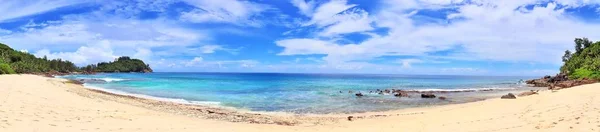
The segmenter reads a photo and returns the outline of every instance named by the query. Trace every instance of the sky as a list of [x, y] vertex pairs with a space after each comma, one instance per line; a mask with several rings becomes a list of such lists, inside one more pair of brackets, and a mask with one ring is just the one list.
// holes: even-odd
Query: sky
[[129, 56], [144, 60], [157, 72], [266, 72], [289, 73], [345, 73], [459, 75], [545, 75], [556, 74], [562, 64], [561, 57], [565, 50], [573, 49], [573, 38], [586, 37], [592, 40], [600, 40], [600, 1], [596, 0], [386, 0], [100, 0], [0, 0], [0, 42], [19, 50], [33, 54], [39, 57], [60, 58], [74, 62], [78, 66], [113, 60], [119, 56]]

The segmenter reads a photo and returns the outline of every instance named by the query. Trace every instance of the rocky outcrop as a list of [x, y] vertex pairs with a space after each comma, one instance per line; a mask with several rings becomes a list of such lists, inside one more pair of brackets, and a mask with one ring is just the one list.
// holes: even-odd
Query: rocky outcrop
[[555, 76], [546, 76], [542, 78], [539, 79], [527, 80], [526, 83], [529, 84], [534, 87], [547, 87], [552, 90], [554, 90], [566, 88], [587, 84], [595, 83], [598, 81], [587, 79], [573, 80], [569, 80], [567, 75], [565, 74], [559, 74]]
[[436, 96], [434, 94], [430, 93], [425, 93], [420, 95], [422, 96], [420, 97], [425, 98], [436, 98]]
[[580, 80], [569, 80], [557, 82], [552, 85], [549, 89], [554, 90], [562, 89], [564, 88], [568, 88], [581, 85], [594, 83], [598, 82], [596, 80], [584, 79]]
[[534, 87], [547, 87], [551, 86], [551, 83], [549, 82], [549, 78], [543, 77], [545, 78], [536, 79], [528, 80], [527, 79], [526, 84], [529, 84], [533, 86]]
[[501, 99], [516, 99], [516, 96], [513, 94], [511, 93], [509, 93], [506, 95], [501, 96]]

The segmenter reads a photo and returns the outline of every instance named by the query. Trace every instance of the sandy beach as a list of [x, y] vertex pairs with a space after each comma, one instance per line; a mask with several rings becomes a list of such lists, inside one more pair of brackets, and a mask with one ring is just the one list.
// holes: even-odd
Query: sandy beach
[[[583, 132], [600, 132], [600, 84], [590, 84], [557, 91], [541, 91], [540, 94], [512, 99], [491, 99], [477, 102], [420, 108], [403, 109], [394, 111], [339, 115], [303, 115], [271, 114], [244, 112], [200, 106], [192, 106], [116, 95], [87, 89], [79, 85], [68, 83], [63, 79], [49, 78], [32, 75], [1, 75], [0, 80], [0, 132], [71, 131], [138, 131], [142, 132], [155, 131], [208, 131], [212, 132], [235, 131], [275, 131], [279, 132], [294, 131], [352, 132], [387, 131], [440, 131], [471, 132], [504, 131], [508, 132], [535, 131], [549, 131], [564, 132], [568, 131]], [[348, 116], [355, 117], [353, 121], [347, 121]]]

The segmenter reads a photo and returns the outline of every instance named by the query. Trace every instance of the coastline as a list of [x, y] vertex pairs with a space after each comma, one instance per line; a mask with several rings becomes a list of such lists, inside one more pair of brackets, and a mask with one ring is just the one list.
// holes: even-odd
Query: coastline
[[[64, 95], [66, 97], [57, 97], [49, 101], [65, 101], [64, 99], [76, 99], [80, 103], [73, 103], [63, 104], [67, 107], [86, 107], [86, 104], [100, 103], [95, 106], [113, 108], [117, 111], [143, 111], [153, 120], [163, 120], [163, 117], [168, 117], [167, 121], [183, 121], [191, 123], [176, 124], [170, 123], [173, 127], [185, 128], [194, 126], [183, 126], [201, 122], [211, 122], [214, 126], [207, 130], [224, 131], [244, 130], [242, 131], [263, 130], [300, 131], [323, 131], [336, 130], [356, 131], [360, 130], [371, 131], [376, 130], [389, 131], [397, 129], [402, 130], [474, 130], [485, 131], [500, 127], [507, 129], [497, 129], [501, 131], [522, 130], [542, 130], [546, 129], [561, 130], [574, 130], [597, 131], [600, 127], [598, 123], [598, 113], [586, 111], [593, 108], [597, 111], [600, 107], [588, 105], [600, 102], [595, 96], [600, 96], [598, 91], [590, 91], [590, 88], [600, 88], [600, 84], [591, 84], [563, 90], [557, 92], [543, 91], [538, 95], [523, 97], [513, 100], [489, 99], [484, 101], [438, 106], [414, 108], [381, 112], [372, 112], [349, 114], [343, 114], [297, 115], [281, 113], [263, 113], [217, 108], [205, 106], [180, 104], [171, 102], [153, 100], [89, 89], [79, 85], [66, 83], [64, 79], [55, 79], [32, 75], [5, 75], [0, 77], [0, 84], [5, 87], [0, 89], [7, 99], [2, 101], [2, 113], [13, 110], [20, 110], [25, 112], [9, 114], [0, 122], [0, 129], [29, 131], [33, 128], [12, 127], [20, 122], [37, 122], [32, 120], [21, 119], [19, 115], [35, 113], [37, 110], [52, 111], [59, 114], [53, 118], [61, 118], [74, 115], [84, 115], [93, 116], [99, 114], [94, 112], [80, 113], [76, 110], [64, 111], [55, 107], [31, 109], [19, 105], [27, 104], [52, 103], [42, 99], [48, 94]], [[554, 121], [545, 118], [537, 121], [542, 114], [537, 115], [533, 112], [540, 111], [541, 114], [544, 110], [533, 110], [537, 106], [542, 107], [549, 111], [553, 111], [557, 109], [569, 111], [573, 110], [589, 116], [588, 122], [581, 120], [578, 124], [590, 124], [583, 127], [577, 125], [573, 121], [575, 128], [563, 127], [558, 127], [558, 119]], [[566, 100], [547, 100], [550, 102], [539, 102], [543, 100], [551, 99], [564, 93], [573, 97], [564, 97]], [[151, 122], [135, 120], [136, 124], [151, 128], [160, 126], [150, 126]], [[469, 121], [473, 123], [483, 123], [482, 127], [468, 125], [469, 128], [463, 128]], [[131, 118], [140, 118], [142, 115], [130, 114], [124, 114], [130, 118], [128, 122], [134, 122]], [[554, 107], [553, 101], [570, 107], [568, 109], [562, 109], [566, 107]], [[62, 126], [61, 130], [81, 130], [70, 127]], [[590, 102], [582, 102], [581, 96], [588, 97]], [[34, 88], [50, 88], [45, 91], [38, 91]], [[42, 127], [57, 127], [56, 122], [54, 126], [46, 124]], [[347, 116], [353, 116], [354, 121], [348, 121]], [[218, 130], [217, 126], [232, 127]], [[509, 125], [493, 126], [503, 122]], [[86, 126], [79, 124], [71, 124], [71, 126]], [[208, 126], [205, 124], [194, 124], [200, 126]], [[585, 113], [577, 108], [586, 109]], [[98, 124], [92, 121], [86, 124]], [[458, 122], [458, 124], [449, 124], [449, 122]], [[523, 118], [533, 118], [537, 120], [529, 119], [523, 120]], [[181, 128], [175, 131], [186, 131]], [[113, 117], [112, 113], [105, 116]], [[39, 121], [44, 119], [31, 118]], [[510, 109], [513, 102], [514, 109]], [[544, 114], [543, 116], [557, 116]], [[27, 100], [18, 100], [23, 97]], [[568, 117], [562, 117], [564, 121]], [[100, 127], [101, 131], [107, 131]], [[563, 111], [560, 116], [565, 115]], [[431, 118], [442, 118], [436, 120]], [[517, 113], [524, 113], [522, 116]], [[579, 116], [576, 120], [583, 117]]]
[[[409, 79], [405, 78], [390, 78], [391, 82], [375, 84], [368, 82], [347, 83], [348, 81], [338, 81], [326, 84], [318, 84], [319, 89], [308, 88], [302, 84], [311, 83], [304, 79], [297, 79], [305, 82], [286, 84], [284, 80], [267, 84], [254, 80], [247, 82], [240, 80], [240, 84], [232, 81], [240, 78], [217, 75], [230, 81], [208, 80], [196, 85], [187, 79], [207, 77], [204, 73], [190, 78], [191, 74], [176, 74], [173, 80], [164, 78], [172, 75], [169, 74], [164, 75], [158, 74], [148, 75], [126, 74], [103, 74], [99, 75], [84, 75], [60, 76], [58, 77], [81, 82], [86, 87], [124, 95], [130, 95], [149, 99], [189, 104], [207, 105], [233, 108], [238, 110], [265, 113], [316, 114], [350, 114], [376, 111], [381, 112], [423, 106], [456, 104], [477, 101], [499, 97], [509, 92], [518, 93], [536, 89], [516, 81], [517, 78], [503, 77], [485, 77], [489, 79], [470, 79], [469, 77], [441, 79], [433, 78], [429, 81], [424, 81], [427, 85], [415, 85], [421, 82], [407, 83], [400, 83]], [[438, 97], [421, 98], [422, 94], [433, 94]], [[351, 80], [356, 80], [360, 81], [363, 76], [353, 76]], [[246, 89], [253, 87], [264, 87], [264, 90]], [[295, 79], [298, 74], [289, 74]], [[211, 86], [219, 83], [221, 86]], [[451, 83], [444, 83], [450, 79]], [[361, 97], [354, 93], [361, 93]], [[439, 81], [439, 84], [430, 84]], [[269, 85], [277, 85], [275, 88]], [[421, 76], [414, 76], [420, 79]], [[386, 79], [374, 79], [379, 80], [388, 80]], [[401, 96], [396, 95], [401, 92]], [[242, 84], [244, 86], [236, 86]]]

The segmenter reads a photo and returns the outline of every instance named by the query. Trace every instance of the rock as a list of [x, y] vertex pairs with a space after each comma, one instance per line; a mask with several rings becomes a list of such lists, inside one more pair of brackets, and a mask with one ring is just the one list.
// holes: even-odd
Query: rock
[[513, 94], [511, 93], [509, 93], [506, 95], [501, 96], [501, 99], [516, 99], [516, 96]]
[[384, 92], [386, 93], [390, 93], [392, 92], [388, 89], [385, 89]]
[[436, 96], [434, 94], [430, 93], [425, 93], [420, 95], [422, 96], [420, 97], [425, 98], [436, 98]]
[[404, 92], [395, 92], [394, 96], [397, 97], [408, 97], [409, 96], [408, 93]]
[[355, 117], [351, 116], [349, 116], [347, 117], [348, 121], [353, 121], [351, 120]]
[[569, 80], [557, 82], [554, 85], [554, 87], [550, 87], [549, 89], [554, 90], [556, 90], [564, 88], [568, 88], [581, 85], [595, 83], [598, 81], [586, 79], [582, 79], [580, 80]]
[[543, 78], [539, 79], [528, 80], [527, 79], [526, 84], [529, 84], [533, 86], [534, 87], [547, 87], [551, 85], [551, 82], [550, 84], [549, 79]]
[[439, 96], [441, 97], [438, 97], [438, 99], [442, 100], [446, 100], [447, 98], [443, 96]]
[[535, 90], [530, 90], [532, 91], [523, 92], [517, 95], [520, 97], [527, 96], [535, 94], [538, 94], [539, 90], [533, 91]]
[[365, 96], [361, 93], [356, 93], [355, 95], [358, 97], [360, 97]]

